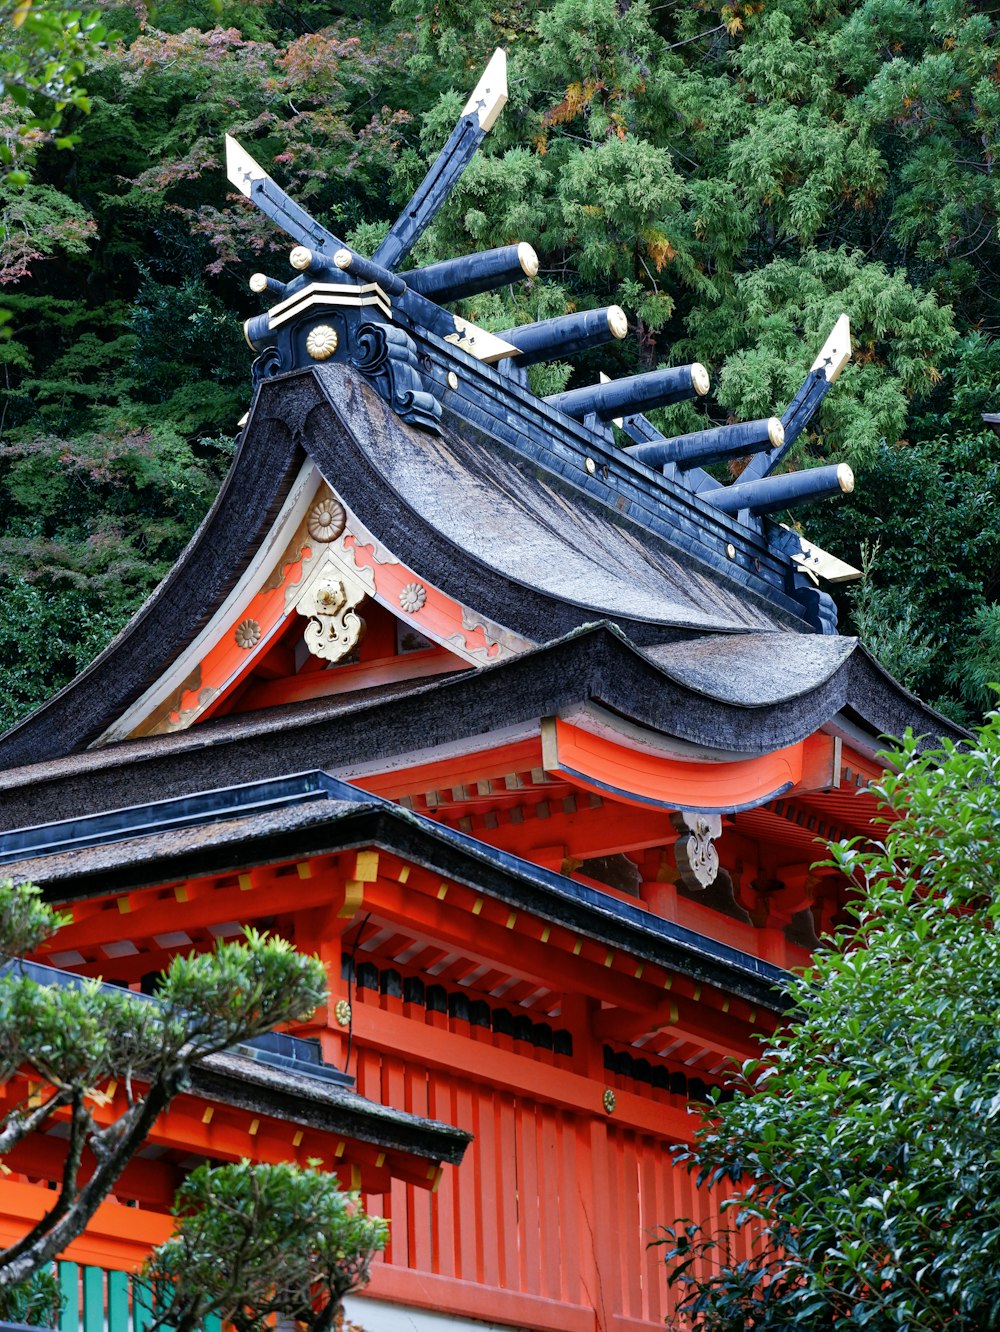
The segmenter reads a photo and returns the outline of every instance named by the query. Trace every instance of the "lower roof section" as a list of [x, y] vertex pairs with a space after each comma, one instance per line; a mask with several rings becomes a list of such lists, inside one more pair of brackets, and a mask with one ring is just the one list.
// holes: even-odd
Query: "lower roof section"
[[[393, 685], [299, 704], [219, 718], [177, 733], [126, 742], [0, 772], [0, 831], [32, 826], [42, 808], [53, 822], [271, 779], [313, 768], [348, 776], [370, 766], [374, 757], [387, 764], [407, 762], [413, 754], [528, 725], [537, 729], [540, 718], [566, 716], [591, 703], [660, 744], [665, 738], [733, 759], [770, 754], [795, 745], [824, 727], [848, 726], [854, 746], [873, 756], [882, 746], [881, 736], [901, 735], [908, 727], [920, 734], [961, 740], [966, 733], [903, 690], [865, 651], [850, 640], [809, 639], [810, 645], [831, 643], [804, 656], [797, 635], [749, 635], [742, 646], [724, 642], [727, 672], [705, 664], [693, 646], [639, 647], [612, 624], [591, 624], [524, 654], [458, 675]], [[747, 703], [743, 698], [751, 672], [769, 687], [765, 702]], [[789, 677], [780, 685], [784, 648], [790, 651]]]
[[[68, 902], [176, 880], [371, 846], [385, 850], [575, 933], [724, 990], [774, 1012], [784, 1008], [781, 969], [729, 945], [659, 917], [631, 903], [538, 866], [316, 771], [288, 779], [285, 789], [269, 802], [258, 789], [242, 792], [204, 792], [188, 823], [179, 822], [179, 801], [166, 802], [159, 807], [164, 822], [158, 827], [156, 805], [143, 809], [144, 827], [125, 828], [130, 811], [121, 811], [123, 835], [93, 838], [101, 830], [80, 819], [71, 827], [52, 825], [35, 828], [29, 854], [4, 866], [5, 875], [40, 884], [51, 902]], [[0, 838], [0, 854], [10, 854], [20, 833]], [[309, 797], [302, 801], [293, 798], [299, 790]]]
[[[275, 1041], [265, 1037], [207, 1057], [193, 1067], [188, 1091], [208, 1100], [256, 1115], [263, 1115], [374, 1146], [394, 1157], [460, 1164], [471, 1135], [450, 1125], [373, 1102], [358, 1094], [350, 1084], [354, 1081], [319, 1060], [305, 1057], [310, 1043], [284, 1034]], [[41, 985], [81, 985], [82, 977], [50, 966], [20, 960], [7, 964]], [[390, 1172], [394, 1165], [416, 1180], [426, 1180], [426, 1172], [405, 1171], [405, 1161], [389, 1161]], [[157, 1002], [152, 996], [136, 993], [130, 995], [136, 1004]], [[279, 1043], [285, 1054], [275, 1053]]]

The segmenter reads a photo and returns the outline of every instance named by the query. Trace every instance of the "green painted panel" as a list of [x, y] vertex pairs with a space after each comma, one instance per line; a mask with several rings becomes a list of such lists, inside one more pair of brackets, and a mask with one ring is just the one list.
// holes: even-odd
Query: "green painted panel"
[[148, 1287], [139, 1282], [133, 1282], [132, 1287], [133, 1317], [133, 1332], [145, 1332], [152, 1322], [151, 1297]]
[[58, 1273], [61, 1296], [60, 1328], [62, 1332], [79, 1332], [79, 1272], [77, 1264], [69, 1262], [59, 1262]]
[[114, 1271], [108, 1273], [107, 1284], [107, 1324], [108, 1332], [129, 1332], [129, 1278], [126, 1273]]
[[83, 1268], [83, 1332], [104, 1332], [105, 1303], [104, 1298], [104, 1269], [88, 1266]]

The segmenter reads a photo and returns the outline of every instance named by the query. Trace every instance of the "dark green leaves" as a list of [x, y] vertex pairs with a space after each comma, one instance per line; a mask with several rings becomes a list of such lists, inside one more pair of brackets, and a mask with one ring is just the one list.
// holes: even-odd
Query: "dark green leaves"
[[[923, 750], [908, 736], [878, 788], [888, 817], [881, 847], [835, 846], [832, 859], [858, 888], [853, 925], [839, 933], [793, 990], [798, 1003], [794, 1023], [766, 1045], [760, 1066], [745, 1067], [739, 1094], [704, 1117], [695, 1149], [678, 1161], [707, 1178], [729, 1176], [737, 1181], [718, 1230], [666, 1231], [663, 1242], [682, 1311], [702, 1314], [706, 1330], [749, 1325], [759, 1332], [781, 1329], [943, 1329], [972, 1332], [995, 1327], [1000, 1267], [1000, 954], [995, 839], [1000, 813], [1000, 717], [993, 716], [972, 747]], [[722, 1268], [706, 1265], [717, 1254]]]
[[263, 1332], [273, 1318], [297, 1320], [312, 1332], [325, 1332], [337, 1316], [344, 1296], [366, 1284], [371, 1260], [388, 1242], [388, 1225], [382, 1218], [366, 1216], [356, 1193], [342, 1192], [335, 1177], [315, 1167], [303, 1168], [293, 1164], [263, 1165], [246, 1162], [214, 1168], [198, 1167], [181, 1187], [175, 1208], [178, 1224], [176, 1235], [154, 1252], [144, 1275], [152, 1290], [155, 1316], [179, 1332], [190, 1332], [207, 1314], [216, 1313], [240, 1332]]
[[[0, 883], [0, 956], [12, 963], [0, 977], [0, 1081], [25, 1076], [30, 1094], [0, 1119], [0, 1157], [10, 1152], [32, 1134], [50, 1129], [57, 1118], [67, 1140], [67, 1165], [50, 1213], [22, 1240], [0, 1252], [0, 1286], [26, 1278], [57, 1256], [83, 1229], [161, 1113], [187, 1082], [192, 1068], [207, 1057], [291, 1021], [305, 1019], [325, 997], [327, 973], [318, 959], [298, 955], [286, 940], [247, 930], [244, 942], [220, 944], [214, 952], [173, 959], [154, 1000], [92, 979], [78, 984], [43, 984], [17, 966], [20, 954], [34, 952], [62, 919], [40, 902], [37, 888]], [[89, 1147], [98, 1166], [88, 1179], [80, 1175], [83, 1148]]]

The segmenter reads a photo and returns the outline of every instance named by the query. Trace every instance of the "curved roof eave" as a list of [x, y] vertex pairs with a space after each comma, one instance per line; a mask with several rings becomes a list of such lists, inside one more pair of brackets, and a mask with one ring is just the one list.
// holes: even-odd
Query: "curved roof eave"
[[621, 949], [640, 960], [658, 963], [777, 1011], [787, 1004], [780, 991], [785, 972], [771, 963], [586, 884], [582, 884], [320, 773], [329, 798], [262, 810], [221, 822], [147, 831], [138, 836], [40, 855], [11, 863], [4, 870], [18, 880], [36, 880], [53, 903], [74, 901], [197, 875], [228, 872], [253, 864], [272, 864], [370, 846], [380, 847], [410, 862], [488, 894], [509, 905]]
[[39, 808], [54, 820], [298, 772], [307, 766], [343, 773], [371, 759], [375, 738], [379, 755], [390, 758], [496, 732], [591, 701], [641, 727], [708, 748], [746, 754], [770, 752], [803, 739], [844, 713], [869, 740], [869, 753], [879, 750], [881, 737], [912, 730], [961, 740], [964, 731], [920, 705], [858, 648], [810, 691], [781, 703], [752, 707], [699, 693], [670, 677], [615, 625], [586, 625], [558, 640], [498, 664], [389, 691], [376, 691], [220, 718], [182, 732], [134, 740], [0, 773], [0, 829], [37, 824]]
[[[700, 555], [657, 534], [611, 504], [577, 490], [554, 469], [528, 468], [500, 441], [458, 421], [441, 442], [404, 424], [355, 371], [339, 366], [337, 377], [315, 369], [263, 382], [219, 497], [170, 573], [117, 638], [73, 681], [0, 739], [0, 767], [11, 767], [76, 753], [92, 744], [168, 669], [222, 605], [265, 537], [307, 455], [335, 490], [343, 488], [365, 522], [398, 558], [411, 562], [427, 580], [528, 641], [544, 642], [598, 619], [614, 620], [635, 642], [661, 644], [702, 634], [806, 631], [787, 597], [771, 587], [772, 603], [761, 590], [712, 569], [704, 533], [694, 542]], [[449, 517], [434, 488], [453, 483], [465, 510]], [[709, 535], [722, 549], [725, 531]]]

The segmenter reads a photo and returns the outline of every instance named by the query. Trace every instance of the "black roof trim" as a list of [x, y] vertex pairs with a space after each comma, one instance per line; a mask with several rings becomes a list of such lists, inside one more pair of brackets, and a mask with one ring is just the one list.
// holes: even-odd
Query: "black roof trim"
[[[535, 865], [321, 773], [309, 773], [295, 780], [316, 790], [318, 798], [306, 803], [276, 802], [274, 807], [213, 825], [200, 820], [191, 830], [181, 830], [169, 818], [157, 832], [153, 821], [138, 836], [87, 850], [58, 850], [51, 856], [23, 859], [13, 867], [16, 876], [39, 880], [51, 900], [60, 902], [139, 887], [192, 874], [223, 873], [254, 863], [271, 863], [373, 844], [491, 895], [504, 902], [624, 950], [642, 960], [659, 963], [773, 1009], [783, 1007], [778, 990], [785, 974], [773, 965], [602, 892]], [[225, 813], [234, 808], [232, 791], [220, 791], [220, 809]]]
[[[197, 1094], [247, 1111], [271, 1115], [391, 1150], [395, 1150], [437, 1162], [460, 1164], [472, 1135], [456, 1127], [371, 1102], [353, 1090], [353, 1079], [316, 1058], [313, 1042], [281, 1033], [270, 1033], [220, 1054], [210, 1055], [192, 1070], [190, 1089]], [[0, 972], [15, 969], [41, 984], [78, 986], [91, 981], [76, 974], [18, 958], [3, 965]], [[156, 1002], [155, 996], [128, 992], [135, 1002]]]
[[199, 793], [15, 830], [0, 835], [0, 866], [36, 855], [49, 854], [118, 842], [150, 832], [176, 827], [188, 828], [225, 819], [242, 817], [257, 811], [312, 800], [325, 789], [326, 774], [314, 772]]
[[164, 799], [187, 798], [193, 792], [281, 779], [302, 769], [303, 755], [318, 769], [337, 772], [369, 761], [374, 751], [386, 757], [410, 754], [417, 743], [427, 749], [529, 722], [589, 701], [650, 730], [710, 748], [748, 754], [764, 753], [795, 743], [850, 708], [877, 751], [881, 735], [901, 734], [909, 725], [915, 732], [964, 739], [965, 731], [921, 705], [858, 648], [814, 689], [779, 703], [754, 707], [723, 701], [680, 683], [627, 639], [617, 626], [602, 623], [582, 627], [563, 638], [499, 664], [386, 692], [378, 690], [212, 720], [181, 732], [118, 744], [0, 774], [0, 830], [33, 825], [40, 807], [56, 822]]

